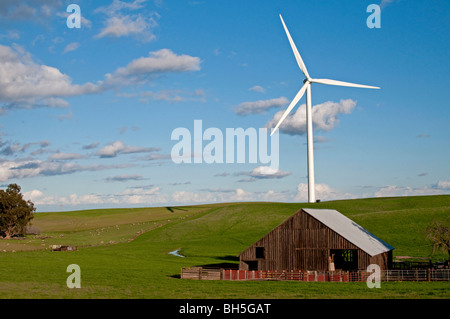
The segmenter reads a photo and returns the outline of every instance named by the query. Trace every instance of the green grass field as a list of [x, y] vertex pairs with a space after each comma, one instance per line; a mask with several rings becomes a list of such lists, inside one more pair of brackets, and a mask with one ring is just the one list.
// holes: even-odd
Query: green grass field
[[[38, 235], [29, 235], [22, 239], [0, 240], [0, 298], [191, 298], [385, 298], [450, 298], [450, 282], [383, 282], [380, 289], [369, 289], [365, 283], [259, 282], [194, 281], [178, 279], [182, 267], [227, 263], [237, 263], [236, 255], [301, 208], [311, 207], [336, 209], [396, 248], [393, 256], [430, 257], [432, 247], [425, 237], [425, 229], [433, 221], [450, 222], [450, 195], [412, 197], [364, 199], [323, 202], [312, 204], [284, 203], [234, 203], [179, 207], [140, 208], [128, 209], [106, 209], [53, 213], [37, 213], [32, 223], [43, 232]], [[69, 289], [66, 285], [67, 274], [66, 269], [69, 264], [78, 264], [81, 269], [81, 289]], [[77, 245], [79, 250], [71, 252], [53, 252], [48, 248], [54, 244]], [[167, 253], [178, 249], [185, 259]], [[438, 253], [432, 258], [441, 259], [448, 258], [446, 254]]]

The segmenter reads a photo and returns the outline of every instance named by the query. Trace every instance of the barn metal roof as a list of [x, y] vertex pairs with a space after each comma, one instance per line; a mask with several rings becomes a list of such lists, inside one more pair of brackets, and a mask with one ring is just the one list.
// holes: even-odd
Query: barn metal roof
[[353, 221], [336, 210], [326, 209], [315, 209], [307, 208], [302, 210], [315, 218], [331, 229], [333, 230], [356, 246], [372, 256], [392, 250], [395, 248], [391, 246], [375, 236]]

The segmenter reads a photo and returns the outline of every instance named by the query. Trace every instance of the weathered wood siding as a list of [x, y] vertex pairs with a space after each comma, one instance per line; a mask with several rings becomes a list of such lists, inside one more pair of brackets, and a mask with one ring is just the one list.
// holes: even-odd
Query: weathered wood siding
[[[300, 210], [240, 254], [240, 269], [249, 270], [248, 262], [257, 262], [257, 270], [272, 270], [276, 271], [291, 270], [319, 270], [324, 271], [328, 270], [329, 255], [331, 249], [353, 249], [358, 251], [358, 269], [365, 270], [369, 264], [374, 263], [379, 264], [382, 269], [388, 269], [389, 255], [390, 252], [378, 255], [372, 257], [357, 247], [337, 233], [306, 213]], [[256, 258], [256, 247], [264, 247], [264, 258]]]

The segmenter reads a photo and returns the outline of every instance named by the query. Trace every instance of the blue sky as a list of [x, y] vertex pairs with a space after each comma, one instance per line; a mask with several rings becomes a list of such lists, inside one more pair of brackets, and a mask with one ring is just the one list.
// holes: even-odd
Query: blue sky
[[[3, 188], [12, 183], [20, 184], [25, 197], [32, 200], [40, 211], [47, 211], [111, 207], [162, 206], [235, 201], [270, 201], [305, 202], [307, 198], [306, 136], [304, 132], [304, 96], [279, 133], [279, 170], [271, 175], [263, 174], [265, 163], [175, 164], [169, 156], [177, 141], [170, 140], [173, 130], [182, 126], [193, 132], [194, 120], [202, 120], [203, 128], [271, 128], [302, 85], [304, 77], [298, 67], [279, 18], [281, 13], [312, 77], [333, 79], [382, 87], [374, 90], [312, 84], [312, 95], [315, 147], [316, 198], [323, 200], [386, 196], [405, 196], [450, 193], [449, 68], [449, 4], [444, 1], [427, 2], [410, 0], [344, 1], [171, 1], [164, 0], [103, 1], [28, 0], [0, 2], [0, 183]], [[368, 28], [366, 8], [371, 3], [381, 5], [381, 28]], [[68, 28], [66, 7], [73, 2], [81, 7], [81, 28]]]

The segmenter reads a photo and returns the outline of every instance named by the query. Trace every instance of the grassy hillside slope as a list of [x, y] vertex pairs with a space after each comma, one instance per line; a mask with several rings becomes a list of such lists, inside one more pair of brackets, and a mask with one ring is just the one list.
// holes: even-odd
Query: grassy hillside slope
[[[450, 195], [434, 196], [366, 199], [334, 201], [311, 204], [285, 203], [234, 203], [179, 207], [142, 208], [134, 209], [109, 209], [56, 213], [38, 213], [32, 223], [43, 231], [40, 235], [28, 237], [22, 240], [0, 240], [0, 295], [4, 298], [251, 298], [450, 298], [449, 283], [383, 283], [382, 289], [368, 289], [364, 283], [244, 282], [198, 281], [176, 279], [182, 267], [237, 262], [236, 255], [301, 208], [311, 207], [336, 209], [396, 248], [393, 256], [428, 257], [432, 248], [425, 238], [425, 229], [434, 220], [450, 222]], [[68, 289], [66, 285], [67, 274], [66, 269], [69, 264], [78, 264], [81, 269], [82, 289]], [[79, 250], [74, 252], [52, 252], [47, 248], [52, 244], [70, 244], [79, 246]], [[167, 253], [178, 249], [186, 258], [181, 258]], [[434, 258], [445, 258], [445, 254], [441, 253]]]

